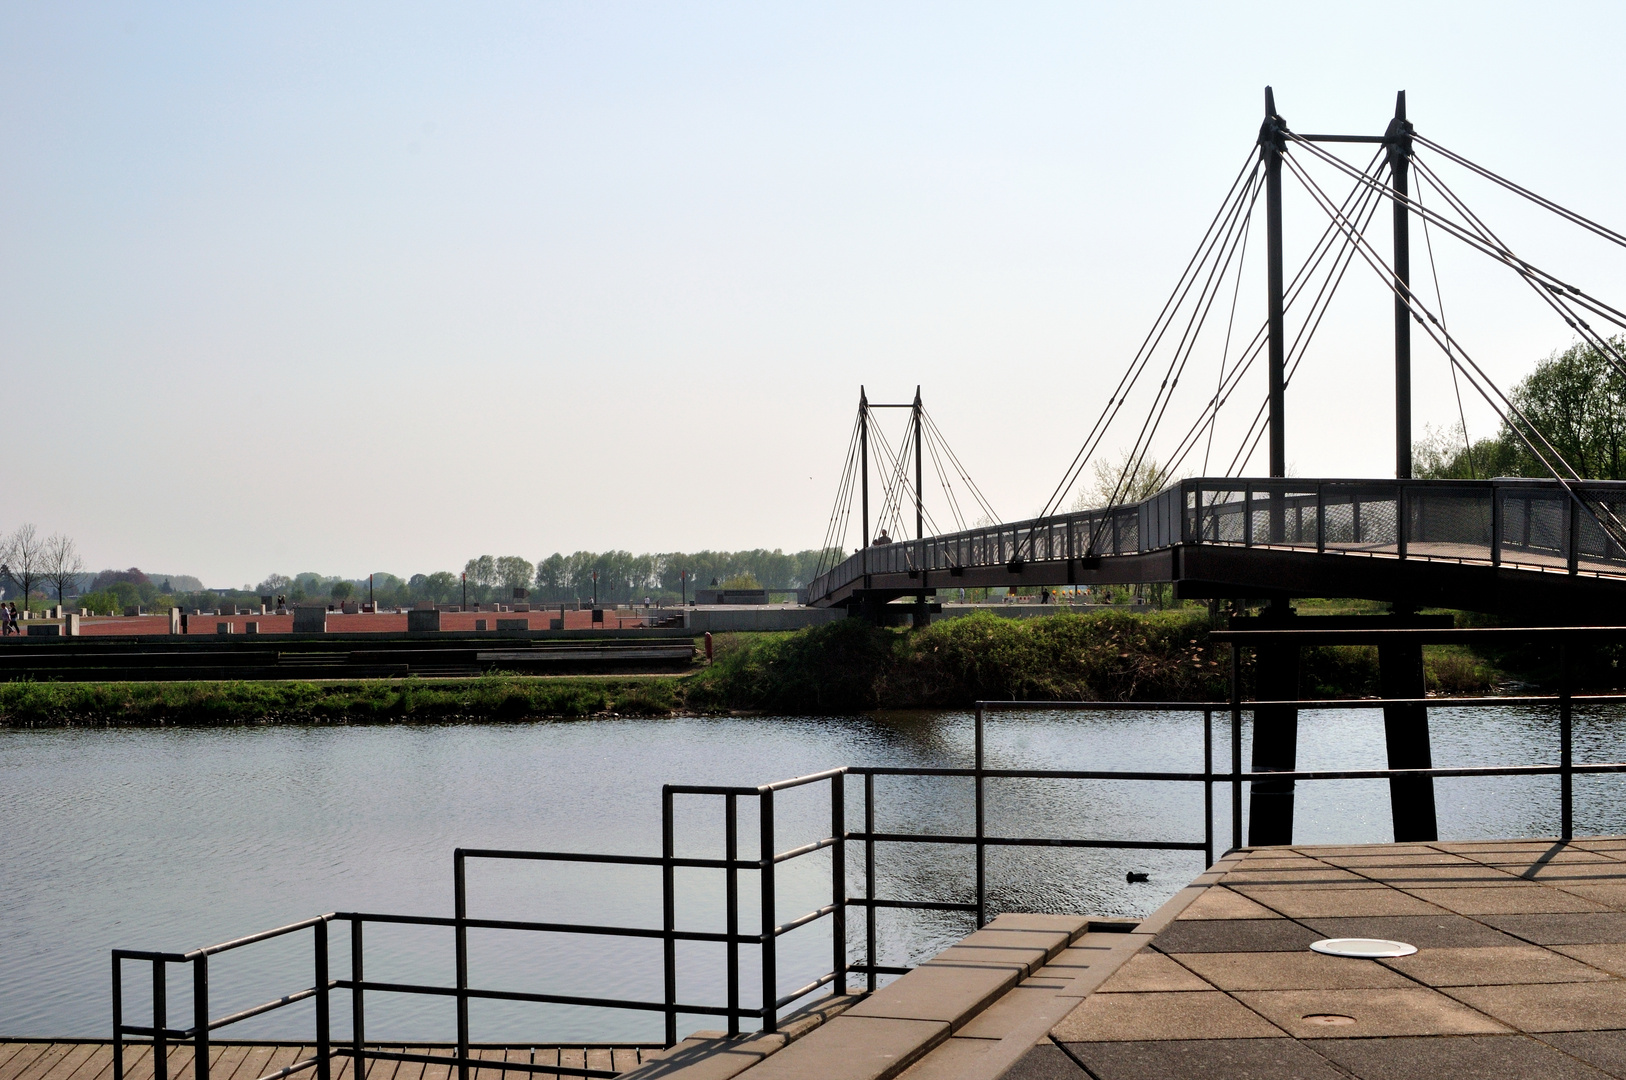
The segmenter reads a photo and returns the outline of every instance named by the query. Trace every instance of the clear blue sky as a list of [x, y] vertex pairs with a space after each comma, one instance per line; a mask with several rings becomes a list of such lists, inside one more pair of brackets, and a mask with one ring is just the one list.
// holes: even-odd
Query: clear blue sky
[[[815, 546], [822, 534], [859, 385], [900, 400], [922, 383], [928, 407], [1005, 518], [1041, 505], [1256, 136], [1265, 82], [1296, 129], [1381, 131], [1402, 87], [1419, 130], [1605, 222], [1624, 227], [1619, 5], [1157, 5], [1083, 5], [544, 3], [451, 5], [0, 4], [0, 386], [8, 437], [0, 527], [24, 521], [75, 535], [93, 567], [138, 565], [228, 585], [309, 569], [349, 575], [456, 568], [476, 553]], [[1391, 469], [1389, 305], [1378, 286], [1351, 287], [1290, 395], [1289, 456], [1298, 474], [1384, 474]], [[1441, 276], [1454, 329], [1507, 384], [1570, 337], [1516, 282], [1442, 249]], [[1626, 300], [1626, 253], [1567, 233], [1466, 180], [1460, 187], [1515, 244], [1616, 303]], [[1418, 427], [1455, 418], [1444, 362], [1418, 345]], [[1288, 254], [1316, 228], [1305, 206], [1289, 203]], [[1258, 290], [1245, 290], [1239, 325], [1262, 315]], [[1492, 417], [1480, 407], [1468, 423], [1488, 435]]]

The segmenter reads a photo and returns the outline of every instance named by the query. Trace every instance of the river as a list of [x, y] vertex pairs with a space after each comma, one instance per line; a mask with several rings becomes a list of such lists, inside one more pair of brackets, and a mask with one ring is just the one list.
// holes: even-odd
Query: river
[[[109, 948], [185, 950], [335, 909], [451, 915], [451, 849], [461, 846], [659, 854], [662, 783], [756, 784], [842, 765], [960, 766], [971, 762], [971, 721], [964, 713], [899, 713], [850, 718], [633, 719], [465, 725], [0, 731], [0, 1036], [106, 1036], [109, 1026]], [[1007, 849], [988, 856], [994, 907], [1145, 915], [1202, 869], [1200, 853]], [[1037, 712], [990, 719], [986, 754], [991, 767], [1201, 769], [1201, 715]], [[1201, 840], [1202, 798], [1194, 784], [989, 781], [990, 833]], [[472, 983], [502, 989], [660, 999], [659, 943], [490, 931], [471, 935]], [[470, 873], [471, 916], [659, 926], [659, 871], [551, 864], [477, 864]], [[1557, 830], [1556, 777], [1439, 780], [1441, 838], [1549, 835]], [[1557, 721], [1545, 710], [1431, 710], [1436, 765], [1524, 764], [1557, 760]], [[658, 1016], [478, 1001], [472, 1009], [476, 1041], [660, 1040]], [[1391, 839], [1384, 782], [1330, 781], [1299, 784], [1296, 838], [1301, 842], [1379, 842]], [[215, 1015], [310, 985], [310, 936], [303, 935], [216, 958], [211, 971]], [[878, 828], [884, 831], [969, 831], [973, 816], [967, 779], [878, 779]], [[965, 900], [972, 894], [968, 849], [881, 844], [878, 851], [880, 896]], [[1300, 768], [1383, 767], [1380, 712], [1307, 712], [1301, 717]], [[450, 981], [450, 930], [377, 927], [367, 930], [369, 980]], [[455, 1029], [448, 1000], [370, 995], [368, 1038], [448, 1039]], [[967, 931], [966, 916], [886, 913], [878, 924], [883, 964], [920, 959]], [[1626, 779], [1606, 776], [1576, 778], [1576, 831], [1626, 833]], [[779, 847], [807, 841], [829, 827], [827, 788], [786, 792], [776, 805]], [[828, 919], [783, 939], [779, 986], [786, 991], [829, 969]], [[828, 851], [782, 867], [778, 919], [828, 902]], [[676, 876], [680, 926], [721, 929], [721, 873], [688, 870]], [[721, 804], [693, 798], [679, 802], [679, 853], [720, 855]], [[1620, 712], [1577, 712], [1575, 760], [1621, 761]], [[685, 947], [680, 999], [720, 1000], [721, 947]], [[308, 1003], [241, 1024], [221, 1037], [309, 1037]], [[131, 1022], [144, 1023], [146, 970], [133, 965], [126, 982]], [[173, 967], [172, 1024], [189, 1017], [186, 972]], [[745, 932], [754, 932], [754, 875], [741, 874]], [[849, 894], [863, 892], [861, 848], [853, 844], [848, 859]], [[742, 854], [753, 856], [754, 809], [742, 803]], [[1228, 719], [1215, 716], [1217, 767], [1227, 764]], [[1221, 850], [1229, 831], [1224, 787], [1214, 797]], [[346, 930], [334, 927], [335, 976], [345, 974]], [[848, 784], [849, 824], [861, 823], [857, 781]], [[853, 956], [862, 950], [862, 914], [851, 912]], [[335, 1034], [348, 1031], [342, 995], [335, 1003]], [[684, 1029], [717, 1025], [717, 1019], [685, 1018]], [[1147, 884], [1125, 882], [1126, 870], [1148, 873]]]

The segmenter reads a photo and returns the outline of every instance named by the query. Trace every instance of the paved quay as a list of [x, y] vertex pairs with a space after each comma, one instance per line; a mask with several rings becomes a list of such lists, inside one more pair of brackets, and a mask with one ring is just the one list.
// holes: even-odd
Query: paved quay
[[[1145, 921], [1127, 926], [1069, 916], [1007, 914], [910, 973], [796, 1039], [722, 1040], [701, 1035], [633, 1074], [641, 1080], [889, 1080], [1170, 1080], [1382, 1080], [1505, 1077], [1600, 1080], [1626, 1073], [1626, 837], [1584, 839], [1275, 848], [1238, 851], [1221, 860]], [[1310, 950], [1313, 941], [1353, 937], [1390, 939], [1416, 946], [1415, 954], [1387, 959], [1332, 957]]]

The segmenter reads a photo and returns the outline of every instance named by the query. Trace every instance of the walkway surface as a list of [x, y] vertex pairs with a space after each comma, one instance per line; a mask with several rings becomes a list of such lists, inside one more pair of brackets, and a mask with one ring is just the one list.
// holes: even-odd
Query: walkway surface
[[[1138, 930], [1154, 935], [1006, 1074], [1013, 1080], [1135, 1080], [1173, 1077], [1378, 1080], [1510, 1077], [1581, 1079], [1626, 1076], [1626, 838], [1534, 841], [1260, 849], [1223, 861]], [[1384, 937], [1417, 946], [1416, 955], [1382, 960], [1335, 958], [1310, 951], [1312, 941], [1339, 937]]]
[[[0, 1080], [112, 1080], [112, 1046], [107, 1041], [0, 1041]], [[473, 1070], [480, 1080], [560, 1080], [559, 1074], [502, 1068], [506, 1062], [598, 1069], [630, 1070], [660, 1051], [656, 1048], [594, 1046], [560, 1047], [509, 1046], [476, 1048], [473, 1053], [493, 1064]], [[315, 1054], [312, 1044], [214, 1044], [209, 1057], [211, 1080], [257, 1080]], [[377, 1060], [369, 1062], [365, 1080], [451, 1080], [457, 1073], [448, 1066]], [[126, 1048], [124, 1080], [153, 1080], [154, 1072], [151, 1045]], [[170, 1080], [193, 1080], [193, 1053], [190, 1045], [170, 1046], [166, 1059]], [[394, 1044], [375, 1048], [424, 1054], [451, 1054], [447, 1046], [425, 1047]], [[340, 1056], [333, 1059], [333, 1080], [348, 1080], [353, 1070], [351, 1059]], [[295, 1075], [302, 1078], [315, 1077], [313, 1069]]]

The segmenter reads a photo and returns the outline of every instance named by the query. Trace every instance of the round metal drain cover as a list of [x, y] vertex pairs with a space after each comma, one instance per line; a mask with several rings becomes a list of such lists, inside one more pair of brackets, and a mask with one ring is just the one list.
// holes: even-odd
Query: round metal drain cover
[[1312, 951], [1333, 956], [1357, 958], [1385, 958], [1411, 955], [1418, 951], [1414, 945], [1391, 940], [1358, 938], [1336, 938], [1317, 941], [1310, 945]]
[[1314, 1025], [1323, 1026], [1348, 1026], [1353, 1025], [1357, 1022], [1354, 1017], [1341, 1014], [1310, 1014], [1302, 1017], [1303, 1020]]

